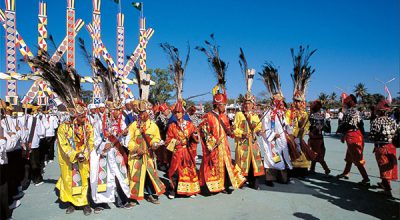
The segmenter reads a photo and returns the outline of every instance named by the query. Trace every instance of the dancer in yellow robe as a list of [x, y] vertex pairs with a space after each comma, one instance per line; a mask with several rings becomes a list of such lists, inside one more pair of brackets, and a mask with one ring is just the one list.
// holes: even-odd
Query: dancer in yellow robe
[[139, 116], [138, 120], [132, 123], [129, 128], [127, 139], [129, 140], [128, 145], [129, 153], [128, 160], [130, 180], [130, 191], [131, 195], [130, 198], [134, 200], [141, 200], [145, 198], [145, 192], [147, 193], [146, 200], [154, 204], [159, 204], [158, 196], [165, 192], [165, 186], [158, 176], [155, 163], [154, 162], [154, 152], [162, 143], [159, 130], [156, 124], [149, 118], [147, 102], [142, 100], [139, 104]]
[[88, 190], [89, 182], [88, 184], [89, 172], [89, 154], [93, 147], [94, 141], [94, 134], [92, 126], [85, 120], [86, 114], [83, 113], [79, 115], [74, 115], [75, 119], [67, 121], [60, 125], [57, 132], [58, 142], [58, 155], [61, 175], [55, 187], [59, 190], [60, 196], [60, 200], [68, 204], [66, 211], [67, 215], [75, 211], [75, 207], [83, 207], [84, 214], [88, 216], [91, 212], [91, 209], [88, 204]]

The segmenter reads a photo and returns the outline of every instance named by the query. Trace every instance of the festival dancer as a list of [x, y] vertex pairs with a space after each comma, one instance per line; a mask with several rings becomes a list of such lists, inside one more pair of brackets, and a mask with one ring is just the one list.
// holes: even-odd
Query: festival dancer
[[277, 69], [271, 63], [266, 63], [263, 68], [263, 72], [259, 74], [263, 77], [264, 83], [271, 97], [272, 101], [271, 108], [264, 113], [262, 123], [262, 141], [264, 148], [264, 164], [266, 176], [266, 185], [273, 187], [275, 181], [282, 183], [288, 183], [288, 170], [292, 169], [291, 157], [289, 153], [289, 148], [286, 137], [287, 132], [286, 129], [286, 122], [285, 115], [286, 109], [283, 94], [281, 90], [281, 85]]
[[312, 150], [317, 153], [316, 159], [311, 161], [310, 174], [315, 174], [315, 167], [317, 162], [320, 163], [324, 170], [326, 175], [329, 175], [330, 171], [326, 162], [324, 158], [326, 150], [325, 147], [323, 133], [322, 133], [325, 122], [325, 115], [321, 112], [322, 104], [319, 100], [315, 100], [310, 107], [310, 113], [311, 111], [309, 122], [310, 120], [309, 137], [308, 143]]
[[154, 159], [154, 152], [159, 146], [163, 144], [160, 135], [158, 127], [149, 117], [147, 101], [144, 100], [139, 102], [138, 106], [139, 116], [138, 120], [132, 123], [132, 124], [129, 128], [128, 137], [130, 137], [128, 144], [129, 154], [128, 158], [130, 181], [130, 198], [135, 200], [131, 203], [135, 203], [139, 200], [145, 199], [154, 204], [160, 204], [158, 196], [165, 192], [165, 186], [158, 176]]
[[343, 134], [341, 141], [343, 144], [346, 140], [347, 145], [347, 149], [345, 158], [346, 164], [344, 170], [341, 174], [337, 175], [337, 178], [342, 178], [347, 179], [351, 169], [353, 163], [358, 169], [363, 179], [359, 184], [363, 186], [370, 186], [370, 180], [367, 173], [365, 166], [365, 161], [363, 157], [364, 143], [364, 136], [363, 138], [364, 130], [363, 122], [359, 112], [355, 109], [357, 102], [356, 97], [352, 94], [351, 94], [345, 98], [343, 102], [346, 109], [343, 118], [342, 122], [338, 129], [338, 133]]
[[391, 109], [388, 102], [385, 100], [381, 100], [376, 107], [376, 112], [377, 118], [373, 120], [371, 124], [370, 135], [370, 139], [374, 141], [375, 145], [374, 151], [377, 163], [379, 168], [381, 181], [377, 186], [384, 190], [383, 193], [389, 196], [392, 196], [391, 191], [391, 186], [390, 182], [398, 179], [398, 169], [396, 152], [396, 148], [392, 142], [396, 137], [397, 125], [394, 119], [388, 117], [388, 113], [389, 113]]
[[255, 96], [251, 94], [251, 89], [253, 82], [255, 71], [254, 69], [251, 70], [247, 68], [247, 62], [241, 48], [240, 50], [240, 66], [242, 67], [242, 71], [245, 76], [247, 91], [242, 104], [242, 111], [237, 112], [234, 118], [235, 153], [235, 160], [237, 165], [241, 168], [242, 174], [248, 180], [249, 186], [257, 190], [259, 189], [259, 177], [264, 175], [264, 169], [257, 138], [261, 133], [261, 129], [262, 125], [258, 116], [254, 111], [254, 108], [256, 103]]

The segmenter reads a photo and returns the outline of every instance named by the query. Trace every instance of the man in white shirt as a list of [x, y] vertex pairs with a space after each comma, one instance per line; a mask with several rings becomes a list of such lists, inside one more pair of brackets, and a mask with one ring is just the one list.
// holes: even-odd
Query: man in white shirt
[[97, 108], [98, 107], [94, 104], [89, 104], [88, 106], [89, 112], [87, 116], [88, 119], [90, 124], [93, 126], [98, 119]]
[[1, 121], [1, 126], [4, 132], [4, 136], [8, 141], [6, 151], [8, 162], [8, 173], [7, 177], [8, 185], [8, 201], [12, 210], [20, 205], [18, 198], [23, 197], [23, 193], [21, 193], [21, 181], [23, 177], [24, 169], [24, 164], [22, 158], [22, 152], [20, 142], [20, 134], [21, 134], [19, 121], [13, 116], [13, 108], [9, 103], [5, 110], [5, 117]]
[[54, 152], [55, 136], [59, 123], [58, 118], [56, 115], [57, 111], [57, 107], [53, 107], [50, 113], [44, 115], [44, 117], [42, 120], [45, 130], [45, 136], [44, 141], [45, 147], [44, 151], [45, 155], [44, 160], [45, 160], [45, 164], [53, 162], [54, 158]]
[[45, 129], [43, 125], [42, 118], [43, 120], [43, 115], [37, 114], [35, 115], [34, 115], [28, 119], [28, 128], [30, 128], [27, 143], [28, 143], [28, 147], [30, 154], [29, 159], [31, 171], [30, 175], [32, 180], [36, 187], [42, 184], [43, 184], [42, 168], [41, 167], [39, 143], [40, 143], [40, 139], [44, 138], [45, 134]]
[[[8, 168], [7, 147], [7, 140], [5, 136], [4, 135], [4, 130], [0, 125], [0, 219], [7, 219], [11, 217], [11, 212], [9, 208], [8, 183]], [[1, 115], [2, 119], [3, 115]]]

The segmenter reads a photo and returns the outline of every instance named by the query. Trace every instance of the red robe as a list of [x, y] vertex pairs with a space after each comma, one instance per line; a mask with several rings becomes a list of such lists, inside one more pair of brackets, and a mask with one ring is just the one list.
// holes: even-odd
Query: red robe
[[[246, 180], [243, 176], [239, 167], [232, 164], [231, 153], [228, 140], [228, 136], [231, 132], [228, 117], [224, 114], [217, 115], [213, 112], [209, 112], [204, 116], [200, 126], [200, 134], [202, 146], [203, 156], [202, 162], [200, 168], [200, 185], [206, 185], [210, 192], [220, 192], [225, 190], [225, 177], [226, 171], [231, 183], [234, 188], [239, 188], [244, 184]], [[223, 127], [220, 123], [217, 117], [223, 122], [229, 134], [227, 135]]]
[[363, 136], [360, 130], [358, 130], [352, 131], [351, 129], [351, 131], [347, 131], [345, 135], [345, 139], [348, 147], [347, 150], [346, 154], [345, 161], [353, 163], [357, 166], [358, 165], [364, 165], [365, 161], [363, 157], [364, 141]]
[[398, 178], [398, 167], [397, 162], [396, 149], [394, 145], [390, 143], [380, 146], [376, 146], [374, 150], [379, 169], [380, 173], [380, 177], [381, 179], [392, 180], [397, 180]]
[[[197, 130], [192, 123], [188, 121], [184, 121], [183, 123], [178, 125], [179, 122], [173, 123], [169, 126], [167, 133], [166, 143], [167, 149], [173, 152], [173, 154], [168, 174], [172, 188], [177, 190], [177, 194], [191, 196], [200, 193], [200, 186], [196, 168], [196, 164], [193, 157], [191, 149], [192, 144], [197, 145], [198, 140], [192, 138], [192, 134]], [[178, 171], [178, 180], [176, 187], [172, 177]], [[176, 142], [181, 142], [177, 146]]]

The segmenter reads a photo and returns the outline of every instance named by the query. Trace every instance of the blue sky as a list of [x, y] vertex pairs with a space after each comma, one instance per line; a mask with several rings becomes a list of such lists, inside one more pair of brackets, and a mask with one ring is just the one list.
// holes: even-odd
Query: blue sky
[[[336, 87], [340, 87], [351, 93], [355, 84], [360, 82], [365, 83], [369, 93], [383, 93], [383, 86], [374, 79], [388, 80], [396, 76], [398, 78], [388, 86], [392, 94], [399, 92], [400, 40], [400, 0], [354, 0], [350, 1], [340, 0], [333, 1], [307, 0], [290, 1], [286, 0], [230, 1], [205, 0], [201, 1], [154, 1], [144, 1], [144, 11], [148, 27], [154, 28], [155, 32], [148, 45], [148, 68], [167, 68], [168, 61], [159, 44], [163, 42], [169, 42], [184, 52], [188, 41], [192, 48], [191, 55], [185, 78], [184, 89], [184, 97], [210, 91], [216, 80], [206, 61], [205, 55], [193, 49], [196, 45], [203, 45], [203, 40], [208, 39], [210, 33], [214, 33], [219, 45], [222, 59], [229, 63], [227, 74], [228, 96], [233, 98], [245, 92], [245, 83], [238, 64], [239, 47], [243, 48], [250, 66], [260, 72], [264, 61], [272, 61], [279, 69], [285, 97], [291, 98], [293, 85], [290, 76], [292, 65], [290, 48], [296, 48], [300, 45], [309, 45], [318, 52], [309, 61], [316, 70], [309, 85], [307, 99], [311, 100], [317, 98], [320, 92], [330, 93], [334, 91], [340, 93]], [[17, 28], [30, 48], [36, 52], [38, 0], [16, 0], [17, 20]], [[111, 0], [102, 0], [102, 39], [110, 53], [115, 57], [116, 33], [116, 15], [119, 6]], [[52, 34], [57, 44], [65, 37], [66, 0], [48, 0], [48, 33]], [[125, 49], [127, 55], [134, 50], [138, 41], [138, 11], [130, 5], [132, 1], [122, 0], [122, 11], [125, 15], [126, 42]], [[92, 0], [75, 0], [76, 15], [87, 23], [91, 22]], [[77, 70], [83, 75], [88, 75], [91, 71], [77, 49]], [[256, 80], [253, 87], [253, 93], [257, 95], [266, 90], [261, 80]], [[86, 28], [82, 28], [78, 36], [84, 38], [89, 48], [91, 40]], [[24, 94], [30, 86], [31, 82], [19, 82], [19, 94]], [[4, 97], [6, 92], [4, 81], [0, 81], [0, 96]], [[26, 64], [20, 63], [20, 72], [25, 73], [29, 70]], [[0, 59], [1, 72], [5, 70], [4, 54]], [[3, 42], [0, 46], [0, 55], [5, 53]], [[197, 100], [209, 100], [212, 96], [205, 96]], [[0, 7], [4, 10], [4, 1], [0, 1]], [[1, 27], [0, 35], [4, 37], [4, 31]]]

